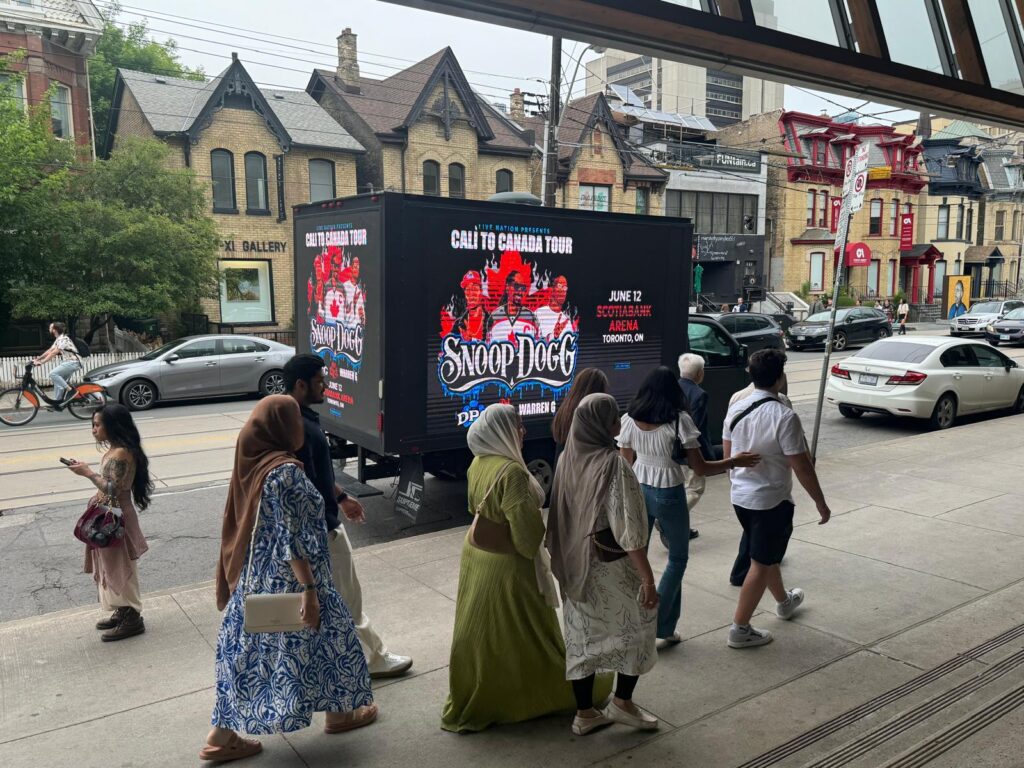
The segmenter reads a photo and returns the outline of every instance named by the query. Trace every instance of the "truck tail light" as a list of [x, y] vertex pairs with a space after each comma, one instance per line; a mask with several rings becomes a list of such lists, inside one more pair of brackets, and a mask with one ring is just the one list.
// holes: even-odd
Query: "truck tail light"
[[907, 385], [916, 386], [926, 380], [927, 376], [926, 374], [914, 371], [908, 371], [904, 374], [891, 376], [887, 381], [887, 385]]
[[832, 367], [830, 372], [832, 376], [846, 380], [850, 380], [851, 376], [849, 371], [841, 367], [839, 363], [835, 363]]

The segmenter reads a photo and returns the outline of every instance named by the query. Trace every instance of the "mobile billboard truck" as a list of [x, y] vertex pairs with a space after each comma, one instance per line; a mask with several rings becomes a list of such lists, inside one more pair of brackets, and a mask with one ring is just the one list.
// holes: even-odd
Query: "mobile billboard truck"
[[324, 358], [328, 381], [325, 404], [318, 407], [324, 427], [346, 456], [357, 458], [357, 481], [399, 475], [396, 509], [415, 519], [422, 501], [424, 471], [443, 477], [462, 477], [472, 458], [466, 446], [466, 431], [486, 407], [499, 402], [516, 407], [526, 428], [524, 458], [541, 483], [550, 488], [554, 451], [549, 424], [579, 371], [594, 366], [607, 373], [612, 393], [624, 408], [649, 370], [660, 363], [672, 366], [686, 345], [691, 239], [691, 223], [682, 219], [589, 212], [409, 195], [388, 192], [297, 206], [294, 210], [297, 348]]

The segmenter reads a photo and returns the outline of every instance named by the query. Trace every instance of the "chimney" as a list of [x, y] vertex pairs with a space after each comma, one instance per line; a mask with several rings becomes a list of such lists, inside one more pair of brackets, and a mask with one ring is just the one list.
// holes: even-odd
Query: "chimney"
[[352, 93], [359, 93], [359, 82], [360, 76], [357, 55], [357, 35], [352, 32], [351, 28], [345, 28], [337, 38], [338, 60], [336, 72], [337, 77], [345, 86], [346, 91]]
[[513, 120], [522, 123], [525, 119], [524, 95], [518, 87], [510, 94], [510, 115]]
[[921, 112], [919, 116], [917, 131], [917, 136], [923, 139], [931, 138], [932, 133], [931, 113]]

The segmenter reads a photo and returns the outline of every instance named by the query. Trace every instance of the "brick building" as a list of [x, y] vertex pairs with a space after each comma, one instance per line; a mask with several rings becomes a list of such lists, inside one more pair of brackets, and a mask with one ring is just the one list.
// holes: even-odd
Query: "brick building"
[[172, 164], [193, 169], [200, 180], [208, 182], [211, 213], [221, 232], [220, 265], [223, 276], [219, 300], [205, 300], [203, 308], [212, 323], [261, 331], [294, 329], [293, 253], [291, 211], [292, 205], [356, 193], [356, 162], [365, 149], [305, 92], [259, 89], [236, 56], [228, 68], [206, 83], [119, 69], [104, 150], [106, 155], [126, 136], [155, 137], [173, 147]]
[[20, 73], [21, 77], [15, 86], [15, 95], [26, 105], [36, 106], [44, 102], [48, 89], [55, 88], [50, 101], [53, 133], [60, 138], [74, 138], [75, 142], [91, 154], [93, 145], [87, 61], [94, 51], [103, 27], [102, 21], [94, 4], [88, 0], [0, 0], [0, 54], [25, 53], [22, 59], [8, 62], [8, 70]]
[[358, 63], [356, 35], [348, 28], [338, 38], [338, 63], [335, 70], [315, 69], [307, 86], [307, 93], [368, 150], [357, 160], [358, 191], [383, 190], [484, 200], [496, 192], [540, 192], [540, 152], [535, 134], [506, 116], [473, 91], [451, 49], [446, 48], [416, 64], [385, 79], [361, 77]]

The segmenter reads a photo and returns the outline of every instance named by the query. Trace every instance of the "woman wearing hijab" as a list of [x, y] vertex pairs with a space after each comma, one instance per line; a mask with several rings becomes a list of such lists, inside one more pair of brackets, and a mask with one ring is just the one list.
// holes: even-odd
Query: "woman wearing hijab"
[[[617, 721], [645, 731], [658, 728], [658, 720], [631, 701], [639, 676], [651, 670], [657, 660], [655, 626], [658, 595], [646, 551], [649, 529], [643, 497], [633, 472], [616, 450], [615, 438], [619, 430], [618, 407], [613, 396], [593, 393], [582, 400], [577, 408], [565, 450], [555, 472], [546, 542], [554, 573], [561, 587], [566, 651], [565, 672], [573, 687], [577, 710], [572, 726], [573, 733], [581, 736]], [[602, 711], [594, 707], [594, 676], [601, 672], [617, 672], [614, 697]], [[621, 550], [619, 559], [604, 562], [596, 552], [598, 546]], [[614, 541], [598, 537], [600, 533], [610, 534]]]
[[[309, 726], [313, 711], [326, 711], [326, 733], [340, 733], [371, 723], [376, 717], [367, 666], [349, 611], [335, 591], [331, 575], [323, 501], [295, 456], [305, 440], [299, 404], [290, 396], [276, 395], [262, 399], [239, 434], [222, 529], [222, 541], [216, 576], [217, 607], [225, 611], [216, 651], [216, 701], [211, 720], [213, 728], [199, 757], [220, 763], [255, 755], [262, 749], [259, 741], [241, 738], [238, 733], [261, 734], [295, 731]], [[251, 634], [244, 631], [245, 594], [302, 592], [301, 631]]]
[[572, 691], [564, 679], [564, 646], [554, 608], [557, 598], [545, 555], [540, 548], [545, 533], [541, 509], [546, 494], [526, 468], [521, 452], [524, 429], [514, 407], [497, 403], [487, 407], [469, 429], [467, 439], [474, 458], [468, 472], [469, 510], [475, 516], [463, 546], [449, 671], [450, 691], [442, 715], [442, 728], [449, 731], [480, 731], [493, 724], [520, 722], [546, 714], [573, 710]]
[[551, 429], [556, 448], [555, 458], [557, 462], [567, 443], [572, 422], [576, 409], [583, 398], [591, 394], [607, 392], [609, 385], [608, 378], [604, 372], [596, 368], [586, 368], [577, 374], [568, 393], [559, 406], [551, 425]]

